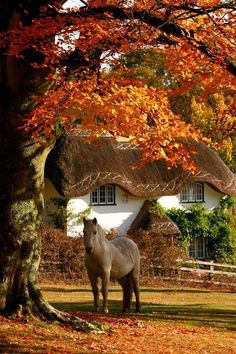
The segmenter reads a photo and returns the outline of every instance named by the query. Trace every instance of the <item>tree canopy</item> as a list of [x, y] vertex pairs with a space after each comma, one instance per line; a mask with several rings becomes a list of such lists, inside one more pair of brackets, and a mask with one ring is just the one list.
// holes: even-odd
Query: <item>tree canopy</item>
[[[149, 0], [145, 1], [93, 0], [83, 1], [74, 8], [62, 7], [63, 1], [47, 1], [43, 0], [13, 3], [3, 5], [0, 44], [4, 53], [9, 56], [15, 57], [44, 72], [46, 82], [37, 93], [33, 92], [22, 112], [25, 130], [34, 139], [53, 139], [65, 129], [75, 133], [86, 130], [92, 138], [109, 131], [112, 135], [122, 135], [130, 138], [141, 146], [143, 152], [142, 161], [164, 157], [170, 165], [180, 163], [186, 168], [191, 167], [188, 153], [177, 139], [181, 137], [203, 139], [207, 142], [222, 129], [225, 136], [236, 129], [235, 110], [235, 77], [236, 73], [235, 42], [235, 1], [166, 1]], [[146, 49], [162, 56], [165, 66], [175, 82], [174, 86], [169, 85], [158, 87], [147, 85], [146, 80], [128, 75], [107, 75], [108, 65], [120, 66], [123, 73], [131, 74], [134, 69], [119, 59], [126, 54]], [[200, 101], [214, 94], [221, 98], [226, 91], [232, 98], [215, 110], [210, 118], [214, 127], [217, 121], [218, 130], [201, 129], [204, 120], [209, 124], [207, 114], [196, 113], [192, 122], [187, 122], [171, 109], [169, 97], [183, 94], [200, 85], [201, 90]], [[201, 102], [198, 102], [197, 112], [202, 112]], [[8, 22], [4, 18], [8, 13]]]
[[120, 60], [122, 65], [112, 66], [112, 71], [107, 75], [122, 75], [126, 78], [136, 79], [140, 79], [148, 85], [160, 89], [166, 89], [168, 98], [170, 103], [170, 109], [176, 114], [180, 115], [181, 119], [186, 123], [190, 123], [202, 133], [205, 138], [208, 137], [211, 142], [211, 146], [217, 149], [221, 157], [230, 168], [234, 171], [236, 162], [235, 155], [236, 151], [235, 148], [236, 140], [235, 119], [234, 112], [229, 112], [228, 107], [234, 104], [234, 99], [233, 91], [223, 90], [219, 92], [208, 93], [208, 97], [203, 98], [204, 91], [201, 85], [201, 81], [197, 83], [194, 87], [186, 88], [186, 92], [180, 94], [174, 95], [172, 93], [174, 89], [178, 88], [183, 78], [180, 74], [177, 80], [171, 73], [165, 64], [166, 60], [166, 54], [159, 52], [157, 53], [150, 48], [144, 48], [121, 56]]

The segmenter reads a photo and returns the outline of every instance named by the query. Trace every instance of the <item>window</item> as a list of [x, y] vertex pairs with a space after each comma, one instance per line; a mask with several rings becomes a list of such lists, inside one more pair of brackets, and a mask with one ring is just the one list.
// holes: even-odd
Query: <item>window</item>
[[200, 202], [204, 202], [204, 186], [202, 183], [198, 182], [186, 186], [181, 192], [180, 195], [180, 201], [185, 203]]
[[111, 185], [103, 185], [101, 186], [96, 188], [90, 195], [90, 201], [91, 205], [114, 205], [115, 203], [115, 186]]
[[191, 238], [189, 250], [189, 254], [191, 258], [200, 259], [204, 259], [206, 256], [206, 239], [202, 237], [196, 237], [192, 239]]

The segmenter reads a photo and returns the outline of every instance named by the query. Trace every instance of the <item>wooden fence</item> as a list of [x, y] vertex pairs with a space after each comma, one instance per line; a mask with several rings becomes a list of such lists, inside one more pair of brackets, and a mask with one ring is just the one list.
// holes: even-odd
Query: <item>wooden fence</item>
[[157, 273], [163, 280], [179, 281], [183, 282], [196, 283], [209, 283], [220, 285], [230, 285], [236, 288], [236, 265], [217, 263], [215, 263], [212, 261], [188, 260], [188, 261], [179, 260], [180, 267], [174, 267], [165, 270], [161, 267], [156, 267]]
[[[212, 276], [217, 275], [224, 275], [232, 277], [236, 277], [236, 265], [227, 264], [215, 263], [211, 261], [190, 260], [186, 261], [180, 261], [182, 265], [187, 265], [179, 267], [180, 271], [191, 272], [196, 272], [200, 274], [208, 274]], [[224, 270], [219, 270], [222, 269]]]
[[[164, 280], [179, 281], [183, 282], [198, 283], [202, 283], [209, 282], [221, 285], [231, 285], [236, 288], [236, 265], [217, 263], [212, 262], [214, 261], [189, 260], [185, 261], [181, 260], [178, 260], [179, 266], [168, 268], [164, 268], [160, 266], [155, 266], [152, 273], [152, 276], [157, 276]], [[46, 273], [53, 276], [57, 275], [59, 276], [65, 273], [66, 267], [58, 261], [58, 262], [45, 261], [41, 263], [40, 270], [41, 274], [45, 275]], [[79, 278], [83, 277], [82, 271], [80, 268]], [[78, 276], [78, 270], [75, 276]], [[71, 273], [71, 269], [67, 270]]]

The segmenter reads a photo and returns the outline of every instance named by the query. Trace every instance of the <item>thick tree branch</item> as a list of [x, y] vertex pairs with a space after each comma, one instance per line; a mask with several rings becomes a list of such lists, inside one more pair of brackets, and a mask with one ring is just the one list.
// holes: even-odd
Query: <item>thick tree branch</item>
[[[47, 6], [49, 12], [44, 12], [48, 16], [49, 14], [53, 21], [56, 21], [63, 18], [63, 25], [71, 31], [74, 26], [78, 25], [77, 31], [79, 30], [79, 26], [76, 21], [80, 20], [85, 20], [92, 17], [96, 20], [110, 21], [112, 19], [123, 21], [139, 21], [139, 27], [142, 23], [163, 33], [163, 36], [157, 35], [156, 43], [160, 43], [160, 39], [168, 44], [173, 42], [173, 38], [185, 40], [197, 50], [204, 54], [212, 63], [217, 64], [222, 67], [236, 77], [236, 67], [234, 62], [226, 54], [225, 56], [221, 55], [222, 60], [219, 60], [219, 54], [215, 55], [205, 42], [194, 38], [195, 34], [194, 31], [189, 31], [175, 22], [176, 19], [173, 15], [173, 11], [188, 11], [190, 16], [208, 16], [219, 10], [233, 11], [236, 7], [233, 1], [221, 3], [220, 5], [213, 7], [205, 8], [207, 7], [191, 6], [186, 4], [169, 7], [161, 2], [161, 1], [156, 4], [160, 6], [165, 10], [170, 11], [169, 16], [158, 17], [158, 10], [138, 10], [134, 8], [128, 8], [116, 6], [107, 6], [93, 7], [85, 6], [75, 11], [65, 12], [67, 11], [59, 11], [57, 5], [61, 4], [61, 1], [53, 1], [51, 7]], [[48, 5], [48, 0], [42, 0], [40, 1], [34, 1], [38, 4]], [[221, 31], [222, 34], [229, 42], [232, 46], [232, 40], [225, 36], [225, 34]], [[47, 41], [47, 36], [44, 35], [41, 39], [39, 35], [38, 40], [43, 40]], [[30, 8], [34, 12], [28, 16], [32, 19], [35, 14], [35, 12]], [[103, 49], [101, 45], [101, 49], [106, 50], [106, 43]], [[50, 30], [48, 36], [52, 36]], [[73, 66], [76, 64], [74, 59]], [[31, 5], [35, 2], [32, 0]], [[66, 61], [65, 57], [62, 61]]]
[[[87, 8], [83, 8], [79, 11], [74, 12], [70, 14], [70, 20], [72, 16], [78, 18], [87, 18], [92, 16], [95, 18], [103, 20], [110, 20], [111, 14], [113, 18], [120, 20], [131, 20], [131, 12], [132, 14], [132, 20], [140, 20], [140, 21], [163, 32], [167, 35], [171, 35], [175, 37], [185, 39], [208, 58], [212, 62], [224, 67], [228, 71], [233, 75], [236, 76], [236, 68], [235, 64], [226, 57], [223, 61], [219, 63], [218, 59], [209, 49], [206, 44], [200, 41], [196, 41], [194, 38], [194, 33], [190, 33], [185, 29], [174, 23], [169, 20], [152, 15], [146, 11], [136, 11], [138, 10], [120, 8], [115, 6], [105, 6], [107, 7]], [[191, 11], [200, 15], [207, 14], [211, 13], [220, 9], [234, 9], [233, 2], [230, 2], [229, 4], [213, 7], [209, 9], [204, 9], [194, 8], [186, 6], [179, 6], [178, 9], [187, 9]], [[61, 14], [61, 16], [69, 16], [65, 13]]]
[[230, 10], [228, 9], [235, 11], [236, 9], [235, 1], [231, 1], [227, 3], [226, 2], [216, 6], [209, 7], [209, 8], [197, 6], [191, 6], [188, 4], [179, 5], [175, 5], [171, 6], [171, 9], [174, 10], [184, 10], [189, 12], [190, 13], [195, 14], [199, 16], [200, 15], [210, 14], [215, 12], [219, 10]]

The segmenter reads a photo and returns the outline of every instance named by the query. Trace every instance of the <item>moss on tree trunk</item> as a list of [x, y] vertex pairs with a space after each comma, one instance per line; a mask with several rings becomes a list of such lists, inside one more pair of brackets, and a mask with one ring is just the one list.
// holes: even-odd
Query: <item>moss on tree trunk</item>
[[32, 145], [18, 149], [13, 155], [9, 154], [11, 149], [1, 150], [1, 166], [5, 166], [5, 174], [1, 167], [0, 179], [0, 190], [1, 196], [0, 213], [0, 311], [4, 314], [20, 316], [35, 316], [49, 320], [56, 320], [64, 323], [68, 323], [74, 327], [84, 330], [95, 329], [94, 326], [72, 315], [58, 311], [43, 299], [41, 292], [37, 285], [37, 278], [41, 252], [41, 232], [40, 234], [43, 205], [43, 194], [44, 166], [46, 158], [50, 148]]
[[47, 149], [35, 146], [20, 147], [16, 145], [14, 151], [6, 145], [11, 144], [15, 145], [13, 141], [8, 142], [3, 138], [5, 140], [4, 149], [0, 155], [3, 169], [1, 169], [0, 180], [1, 201], [0, 206], [0, 257], [1, 261], [0, 272], [0, 309], [4, 312], [18, 312], [24, 310], [25, 313], [32, 310], [33, 306], [31, 292], [37, 279], [37, 273], [40, 260], [41, 248], [40, 229], [43, 204], [43, 178], [44, 164], [47, 154]]

